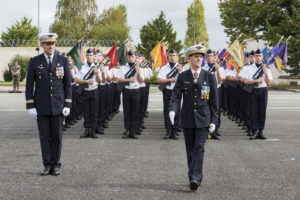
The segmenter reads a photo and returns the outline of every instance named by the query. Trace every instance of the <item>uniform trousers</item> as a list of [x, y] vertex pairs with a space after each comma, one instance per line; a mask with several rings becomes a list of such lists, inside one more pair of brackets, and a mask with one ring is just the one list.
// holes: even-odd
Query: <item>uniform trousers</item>
[[249, 100], [250, 108], [251, 108], [250, 111], [251, 129], [254, 130], [258, 130], [256, 129], [263, 130], [265, 126], [266, 114], [267, 105], [268, 99], [268, 91], [266, 87], [262, 88], [254, 88], [251, 95], [250, 96]]
[[124, 116], [124, 125], [125, 129], [137, 129], [138, 127], [139, 118], [140, 100], [140, 92], [139, 88], [137, 89], [126, 89], [126, 87], [123, 91], [123, 99], [122, 97]]
[[203, 162], [205, 149], [204, 147], [208, 134], [208, 127], [204, 127], [206, 128], [183, 128], [184, 136], [185, 140], [185, 144], [187, 156], [188, 170], [188, 174], [189, 180], [190, 182], [195, 180], [199, 183], [201, 183], [203, 176], [202, 170], [203, 168]]
[[88, 91], [84, 90], [82, 96], [84, 104], [84, 128], [91, 128], [94, 130], [96, 129], [98, 121], [98, 110], [99, 100], [98, 89], [93, 89], [95, 90]]
[[37, 117], [37, 121], [39, 133], [40, 142], [42, 154], [43, 164], [46, 167], [60, 167], [61, 165], [60, 159], [61, 155], [62, 141], [62, 132], [63, 128], [62, 124], [63, 119], [62, 115], [38, 115]]

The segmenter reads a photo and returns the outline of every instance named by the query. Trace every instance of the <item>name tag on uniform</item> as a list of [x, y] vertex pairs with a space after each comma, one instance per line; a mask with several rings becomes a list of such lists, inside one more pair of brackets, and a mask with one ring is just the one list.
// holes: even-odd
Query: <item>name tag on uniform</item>
[[210, 86], [200, 86], [201, 92], [201, 99], [204, 100], [209, 100], [210, 94]]

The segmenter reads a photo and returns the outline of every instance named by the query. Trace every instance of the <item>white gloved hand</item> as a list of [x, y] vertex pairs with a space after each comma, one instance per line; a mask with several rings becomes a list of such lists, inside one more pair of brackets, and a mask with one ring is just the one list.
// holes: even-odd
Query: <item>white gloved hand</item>
[[70, 108], [64, 107], [62, 113], [64, 117], [68, 116], [70, 113]]
[[214, 132], [216, 127], [215, 124], [211, 123], [209, 127], [209, 132], [212, 133]]
[[169, 117], [172, 125], [174, 125], [175, 112], [174, 111], [170, 111], [169, 113]]
[[31, 118], [36, 119], [37, 119], [37, 113], [36, 108], [30, 108], [32, 109], [27, 109], [28, 114]]

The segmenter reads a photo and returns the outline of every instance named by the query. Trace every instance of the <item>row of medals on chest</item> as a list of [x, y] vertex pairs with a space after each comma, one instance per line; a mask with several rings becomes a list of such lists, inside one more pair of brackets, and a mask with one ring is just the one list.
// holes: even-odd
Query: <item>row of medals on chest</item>
[[[56, 68], [55, 69], [55, 74], [58, 79], [62, 79], [64, 76], [64, 70], [62, 66], [60, 66], [60, 63], [58, 63]], [[38, 69], [42, 70], [46, 68], [41, 64], [41, 65], [38, 66]], [[40, 71], [39, 70], [39, 74], [38, 78], [41, 79], [42, 79], [42, 76]], [[52, 73], [53, 72], [50, 72], [50, 76]]]

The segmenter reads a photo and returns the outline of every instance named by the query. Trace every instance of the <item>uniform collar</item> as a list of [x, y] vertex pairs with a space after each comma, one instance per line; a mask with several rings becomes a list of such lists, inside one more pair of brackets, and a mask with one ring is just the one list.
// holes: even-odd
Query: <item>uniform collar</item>
[[[44, 53], [45, 58], [48, 64], [49, 61], [49, 57], [48, 59], [49, 56]], [[52, 62], [53, 60], [54, 54], [50, 55], [50, 58]]]
[[201, 72], [202, 68], [200, 66], [200, 69], [196, 71], [191, 68], [192, 75], [194, 78], [194, 72], [197, 72], [198, 74], [198, 78]]

